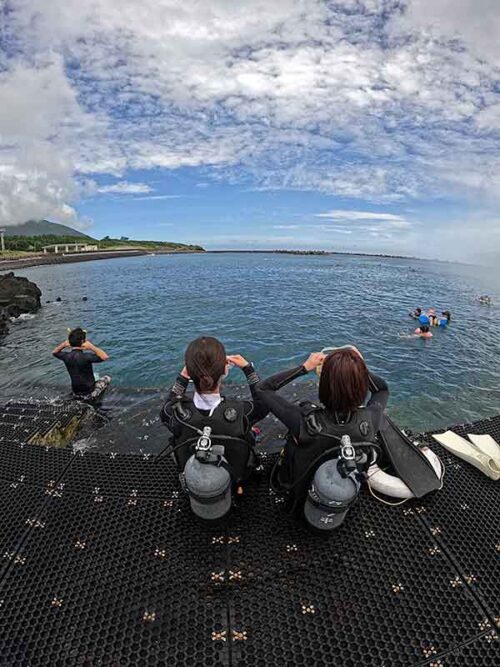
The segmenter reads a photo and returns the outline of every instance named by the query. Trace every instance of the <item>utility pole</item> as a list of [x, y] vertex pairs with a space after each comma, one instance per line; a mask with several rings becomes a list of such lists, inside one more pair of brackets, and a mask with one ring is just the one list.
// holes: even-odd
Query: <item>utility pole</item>
[[5, 250], [5, 246], [4, 235], [5, 229], [0, 229], [0, 251], [3, 253]]

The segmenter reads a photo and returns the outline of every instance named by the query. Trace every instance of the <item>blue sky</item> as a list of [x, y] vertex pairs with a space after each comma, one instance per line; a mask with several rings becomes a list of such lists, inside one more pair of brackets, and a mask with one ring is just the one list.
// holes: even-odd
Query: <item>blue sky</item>
[[[391, 251], [394, 232], [413, 230], [448, 218], [452, 210], [456, 216], [463, 213], [463, 203], [459, 207], [451, 201], [416, 202], [404, 205], [398, 202], [381, 205], [352, 197], [344, 197], [302, 190], [243, 188], [239, 185], [200, 179], [200, 170], [183, 168], [173, 172], [134, 172], [127, 181], [118, 182], [118, 192], [108, 192], [107, 187], [116, 188], [116, 182], [103, 182], [99, 188], [106, 190], [78, 202], [80, 217], [95, 220], [88, 231], [98, 236], [115, 235], [141, 239], [171, 240], [189, 243], [202, 243], [205, 247], [214, 249], [249, 248], [315, 248], [322, 249]], [[419, 255], [427, 251], [424, 240], [417, 233], [414, 246], [408, 245], [408, 252]], [[147, 192], [133, 191], [147, 188], [151, 190]]]
[[84, 3], [79, 0], [7, 0], [0, 7], [4, 27], [0, 39], [0, 219], [3, 226], [43, 217], [83, 228], [96, 237], [111, 235], [200, 243], [209, 248], [310, 248], [397, 253], [443, 258], [487, 259], [500, 248], [500, 10], [497, 0], [274, 0], [212, 0], [208, 3], [181, 0], [94, 0]]

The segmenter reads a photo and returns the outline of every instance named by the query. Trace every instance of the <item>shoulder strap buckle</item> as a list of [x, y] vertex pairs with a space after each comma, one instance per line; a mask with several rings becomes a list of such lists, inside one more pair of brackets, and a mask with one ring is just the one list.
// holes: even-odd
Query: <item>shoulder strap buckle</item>
[[314, 435], [318, 434], [322, 432], [323, 428], [317, 417], [316, 410], [315, 409], [305, 415], [305, 423], [307, 431], [310, 435]]

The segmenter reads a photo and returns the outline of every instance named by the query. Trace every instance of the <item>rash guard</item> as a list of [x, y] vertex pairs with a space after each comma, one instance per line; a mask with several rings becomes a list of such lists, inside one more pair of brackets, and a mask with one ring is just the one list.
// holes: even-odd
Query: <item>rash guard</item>
[[95, 378], [92, 366], [93, 363], [99, 363], [102, 361], [94, 351], [86, 349], [79, 349], [66, 347], [53, 355], [64, 362], [71, 379], [72, 391], [76, 394], [86, 395], [92, 393], [95, 387]]

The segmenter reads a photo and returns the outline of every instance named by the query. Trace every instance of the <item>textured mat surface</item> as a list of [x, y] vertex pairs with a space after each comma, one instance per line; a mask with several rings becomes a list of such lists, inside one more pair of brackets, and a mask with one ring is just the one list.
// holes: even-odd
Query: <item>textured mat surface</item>
[[[0, 665], [35, 667], [50, 665], [100, 666], [145, 665], [339, 665], [343, 667], [408, 665], [492, 667], [500, 663], [500, 514], [498, 485], [447, 453], [445, 488], [430, 498], [389, 508], [363, 493], [341, 528], [328, 539], [311, 534], [282, 514], [279, 503], [269, 492], [266, 474], [253, 482], [225, 524], [210, 527], [193, 518], [168, 457], [157, 463], [149, 456], [100, 455], [26, 445], [7, 439], [0, 443]], [[500, 418], [454, 428], [460, 433], [471, 432], [500, 435]], [[277, 432], [265, 432], [260, 446], [265, 449]], [[431, 443], [430, 434], [420, 438]]]

